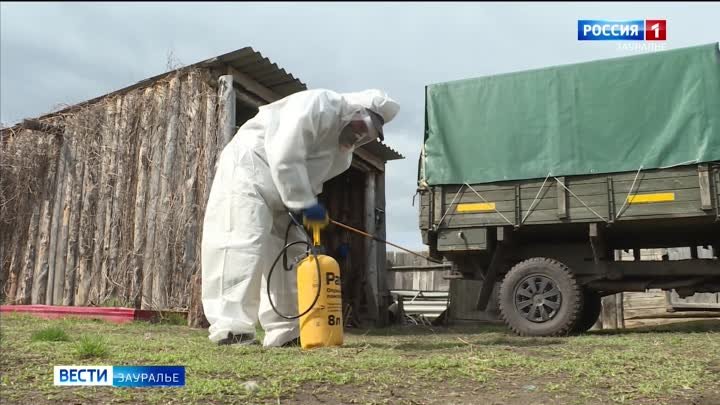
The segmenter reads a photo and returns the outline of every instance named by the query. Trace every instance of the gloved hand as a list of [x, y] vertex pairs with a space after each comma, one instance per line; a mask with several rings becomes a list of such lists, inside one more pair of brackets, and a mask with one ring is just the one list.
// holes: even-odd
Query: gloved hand
[[307, 219], [313, 221], [324, 221], [327, 217], [327, 212], [325, 208], [322, 204], [318, 203], [314, 205], [303, 210], [303, 216]]

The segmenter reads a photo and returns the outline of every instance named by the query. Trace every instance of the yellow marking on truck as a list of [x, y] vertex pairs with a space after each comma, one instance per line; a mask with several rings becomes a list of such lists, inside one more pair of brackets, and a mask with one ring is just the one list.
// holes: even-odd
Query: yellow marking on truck
[[627, 202], [630, 204], [653, 203], [666, 202], [675, 201], [675, 192], [670, 192], [668, 193], [637, 194], [628, 197]]
[[456, 211], [461, 213], [474, 212], [495, 211], [496, 207], [495, 203], [466, 203], [462, 204], [458, 204]]

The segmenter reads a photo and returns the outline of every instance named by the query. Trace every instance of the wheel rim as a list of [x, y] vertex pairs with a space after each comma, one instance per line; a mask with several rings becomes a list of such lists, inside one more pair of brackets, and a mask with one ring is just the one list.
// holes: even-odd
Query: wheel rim
[[514, 301], [516, 310], [526, 319], [532, 322], [540, 323], [552, 320], [557, 314], [560, 308], [562, 301], [562, 295], [559, 290], [556, 283], [553, 279], [543, 275], [531, 275], [522, 280], [516, 287], [514, 293]]

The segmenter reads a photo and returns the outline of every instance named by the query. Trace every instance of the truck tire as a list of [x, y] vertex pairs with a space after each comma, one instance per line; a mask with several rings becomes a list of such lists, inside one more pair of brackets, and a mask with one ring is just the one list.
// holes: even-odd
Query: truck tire
[[574, 276], [567, 266], [553, 259], [536, 257], [518, 263], [507, 273], [501, 285], [499, 296], [499, 304], [501, 317], [507, 326], [515, 333], [521, 336], [563, 336], [571, 333], [582, 313], [583, 301], [582, 289], [578, 284]]
[[595, 291], [584, 289], [583, 292], [583, 310], [573, 330], [576, 333], [582, 333], [590, 330], [598, 319], [602, 309], [601, 296]]

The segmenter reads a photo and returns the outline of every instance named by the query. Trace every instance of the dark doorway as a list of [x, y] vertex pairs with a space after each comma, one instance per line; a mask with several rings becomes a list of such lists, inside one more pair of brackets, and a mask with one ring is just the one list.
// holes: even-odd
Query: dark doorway
[[[323, 241], [327, 254], [335, 258], [340, 266], [342, 281], [343, 312], [346, 327], [357, 327], [365, 324], [368, 319], [368, 309], [366, 291], [369, 287], [367, 277], [367, 248], [366, 239], [362, 236], [331, 225], [324, 232]], [[322, 193], [318, 199], [327, 207], [330, 217], [335, 220], [361, 230], [365, 230], [365, 203], [366, 173], [356, 168], [352, 167], [347, 171], [324, 184]]]

